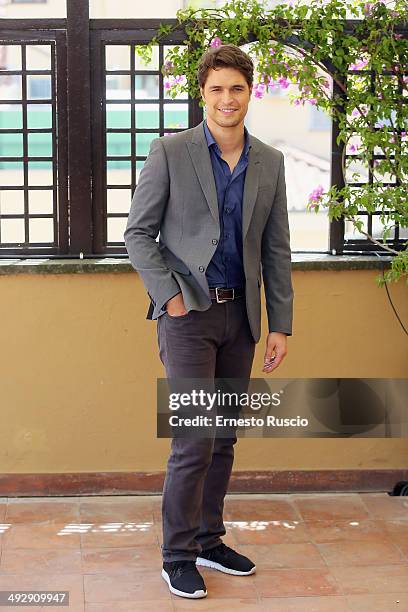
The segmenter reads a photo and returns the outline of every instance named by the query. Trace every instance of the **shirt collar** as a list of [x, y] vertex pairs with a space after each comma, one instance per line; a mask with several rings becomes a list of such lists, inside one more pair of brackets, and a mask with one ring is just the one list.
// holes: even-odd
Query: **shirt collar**
[[[209, 129], [205, 119], [203, 122], [205, 136], [206, 138], [207, 144], [209, 148], [213, 145], [215, 145], [216, 150], [220, 151], [217, 143]], [[247, 156], [250, 148], [251, 148], [251, 144], [249, 142], [249, 134], [245, 125], [244, 127], [244, 136], [245, 140], [244, 149], [244, 155]]]

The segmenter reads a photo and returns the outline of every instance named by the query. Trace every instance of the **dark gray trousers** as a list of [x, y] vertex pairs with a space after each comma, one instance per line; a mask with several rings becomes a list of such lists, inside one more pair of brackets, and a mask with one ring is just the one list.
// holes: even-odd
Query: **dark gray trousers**
[[[234, 458], [234, 445], [237, 440], [235, 433], [230, 437], [186, 438], [173, 437], [163, 491], [162, 508], [163, 539], [162, 552], [164, 562], [186, 559], [195, 560], [201, 550], [211, 549], [221, 543], [221, 538], [226, 532], [223, 520], [224, 497], [227, 491]], [[157, 319], [157, 329], [160, 358], [166, 370], [167, 378], [237, 378], [249, 381], [255, 350], [255, 344], [249, 326], [244, 297], [223, 304], [214, 302], [207, 311], [192, 311], [180, 317], [172, 317], [166, 313]]]

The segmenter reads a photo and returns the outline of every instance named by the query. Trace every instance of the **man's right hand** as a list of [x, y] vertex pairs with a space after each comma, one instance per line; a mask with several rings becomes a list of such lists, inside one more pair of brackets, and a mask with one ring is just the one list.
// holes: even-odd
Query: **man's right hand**
[[167, 301], [166, 306], [166, 310], [170, 317], [174, 317], [181, 316], [187, 314], [187, 311], [184, 304], [182, 293], [180, 292]]

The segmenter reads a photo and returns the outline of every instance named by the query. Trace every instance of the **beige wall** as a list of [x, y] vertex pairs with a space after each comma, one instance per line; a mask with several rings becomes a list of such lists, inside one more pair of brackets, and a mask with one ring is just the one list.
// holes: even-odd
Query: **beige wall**
[[[156, 324], [145, 319], [148, 302], [140, 279], [135, 272], [112, 273], [0, 275], [1, 356], [0, 361], [1, 383], [0, 473], [50, 473], [101, 471], [152, 471], [164, 469], [170, 440], [155, 438], [155, 382], [165, 374], [156, 350]], [[387, 301], [385, 291], [375, 286], [376, 271], [295, 271], [293, 276], [296, 296], [294, 335], [289, 341], [289, 355], [275, 376], [283, 377], [407, 377], [407, 343]], [[271, 439], [241, 440], [237, 446], [235, 469], [405, 468], [408, 461], [407, 439]], [[408, 321], [407, 287], [401, 283], [390, 287], [393, 298], [403, 320]], [[258, 346], [252, 377], [261, 377], [264, 340]]]

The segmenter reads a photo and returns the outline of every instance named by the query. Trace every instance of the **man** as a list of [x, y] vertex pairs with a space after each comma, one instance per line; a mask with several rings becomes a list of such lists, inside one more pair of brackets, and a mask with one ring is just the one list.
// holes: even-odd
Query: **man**
[[[260, 338], [261, 307], [260, 290], [263, 275], [269, 332], [267, 336], [263, 372], [270, 373], [280, 364], [287, 351], [287, 336], [291, 335], [293, 295], [284, 162], [283, 153], [249, 134], [244, 123], [252, 91], [253, 65], [251, 58], [235, 45], [229, 44], [207, 50], [199, 61], [198, 76], [201, 95], [206, 104], [206, 119], [196, 127], [174, 135], [153, 140], [135, 192], [124, 237], [131, 264], [141, 276], [151, 300], [147, 318], [157, 320], [159, 350], [168, 378], [198, 378], [211, 380], [215, 377], [249, 379], [256, 345]], [[207, 596], [206, 587], [196, 565], [204, 565], [238, 577], [255, 572], [255, 563], [221, 542], [226, 532], [223, 520], [223, 507], [232, 467], [236, 437], [226, 438], [173, 438], [163, 493], [163, 575], [172, 593], [189, 598], [198, 598]]]

